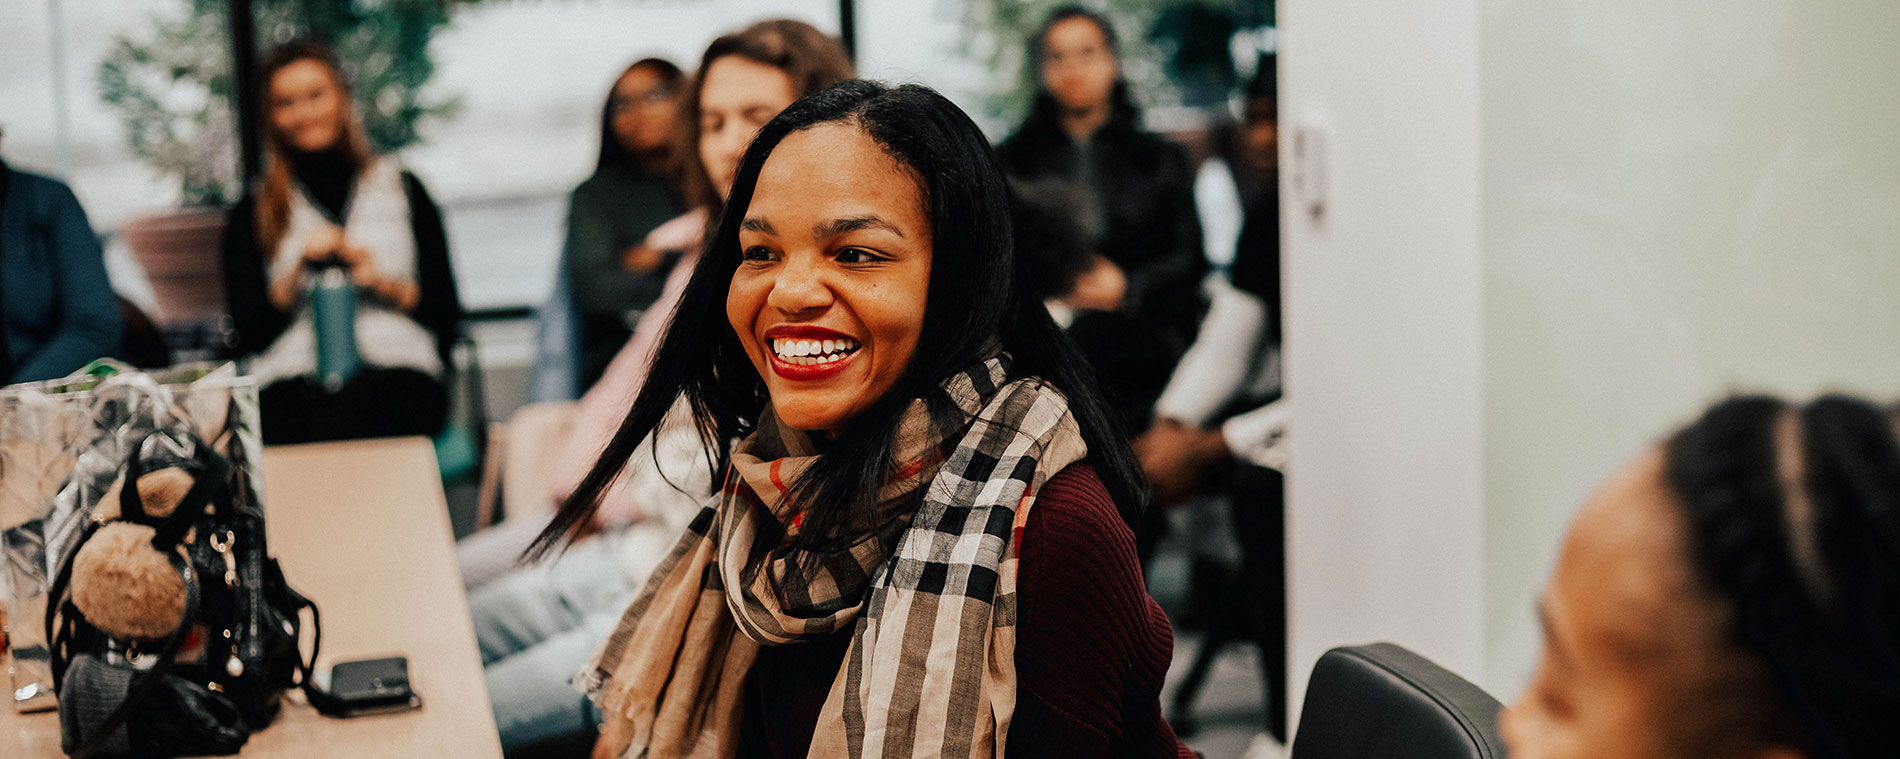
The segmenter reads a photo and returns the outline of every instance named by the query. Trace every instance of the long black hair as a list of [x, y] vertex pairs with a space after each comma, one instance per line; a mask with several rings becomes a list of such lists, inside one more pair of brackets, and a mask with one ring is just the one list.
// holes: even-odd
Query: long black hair
[[1890, 413], [1864, 401], [1831, 395], [1798, 407], [1770, 397], [1748, 396], [1719, 403], [1668, 441], [1665, 479], [1686, 510], [1690, 562], [1700, 582], [1733, 610], [1732, 639], [1766, 665], [1775, 693], [1737, 696], [1770, 702], [1772, 719], [1744, 725], [1707, 725], [1703, 728], [1731, 734], [1751, 730], [1762, 739], [1792, 743], [1818, 759], [1900, 756], [1900, 453]]
[[[662, 58], [647, 57], [630, 64], [614, 81], [603, 104], [600, 122], [600, 148], [595, 169], [597, 171], [611, 167], [619, 167], [635, 172], [671, 173], [673, 166], [643, 166], [640, 158], [621, 144], [613, 128], [616, 96], [614, 90], [618, 88], [619, 81], [635, 70], [645, 69], [653, 73], [663, 86], [677, 95], [686, 83], [685, 74], [678, 66]], [[669, 144], [671, 152], [678, 153], [677, 144]], [[669, 157], [669, 161], [685, 159], [676, 155]], [[682, 122], [686, 112], [682, 109]]]
[[596, 464], [529, 550], [538, 556], [589, 519], [603, 491], [680, 397], [685, 398], [717, 472], [726, 469], [731, 443], [754, 429], [767, 401], [767, 390], [726, 319], [725, 292], [740, 261], [739, 230], [766, 159], [788, 134], [823, 124], [840, 123], [857, 127], [921, 179], [932, 226], [933, 254], [920, 346], [888, 393], [845, 424], [791, 489], [791, 499], [807, 508], [801, 530], [791, 548], [808, 558], [857, 540], [875, 512], [877, 488], [887, 471], [900, 417], [914, 399], [936, 399], [938, 383], [1001, 349], [1012, 354], [1011, 376], [1040, 378], [1066, 395], [1089, 449], [1089, 459], [1127, 523], [1133, 525], [1146, 504], [1146, 486], [1132, 453], [1091, 381], [1086, 364], [1038, 300], [1017, 288], [1016, 256], [1003, 175], [982, 133], [957, 106], [927, 87], [848, 80], [797, 101], [764, 126], [739, 163], [727, 205], [696, 266], [633, 407]]

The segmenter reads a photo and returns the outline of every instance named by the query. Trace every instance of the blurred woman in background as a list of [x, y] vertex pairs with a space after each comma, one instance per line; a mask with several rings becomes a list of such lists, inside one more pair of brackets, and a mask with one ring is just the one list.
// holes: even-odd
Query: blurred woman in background
[[[443, 427], [448, 409], [443, 373], [461, 315], [440, 213], [420, 182], [393, 157], [373, 153], [344, 75], [330, 48], [304, 41], [279, 47], [268, 55], [262, 70], [266, 157], [263, 177], [231, 211], [221, 245], [229, 309], [235, 323], [239, 352], [253, 357], [249, 369], [261, 385], [262, 435], [269, 444], [399, 435], [433, 435]], [[316, 380], [317, 344], [307, 296], [314, 269], [343, 266], [358, 290], [354, 341], [363, 365], [342, 387], [327, 387]]]
[[1692, 424], [1624, 466], [1590, 499], [1572, 525], [1539, 607], [1545, 641], [1536, 677], [1501, 725], [1513, 759], [1708, 757], [1712, 759], [1865, 759], [1900, 756], [1900, 509], [1900, 447], [1895, 441], [1896, 415], [1855, 399], [1828, 396], [1801, 406], [1766, 397], [1739, 397], [1716, 405]]
[[540, 444], [519, 447], [541, 455], [547, 487], [508, 507], [517, 512], [509, 520], [463, 540], [458, 549], [492, 702], [504, 749], [512, 755], [537, 756], [559, 742], [591, 738], [600, 713], [568, 683], [611, 629], [633, 594], [695, 515], [714, 487], [706, 449], [685, 415], [677, 415], [624, 459], [625, 469], [604, 486], [598, 511], [576, 531], [585, 538], [542, 565], [515, 567], [521, 551], [548, 525], [552, 506], [579, 488], [643, 386], [654, 343], [664, 330], [697, 261], [707, 218], [716, 219], [730, 186], [730, 177], [756, 130], [800, 96], [853, 75], [841, 44], [801, 21], [770, 19], [715, 39], [702, 57], [699, 75], [685, 94], [684, 176], [694, 210], [649, 233], [644, 248], [684, 251], [658, 299], [647, 310], [603, 378], [577, 403], [524, 408], [509, 424], [517, 427], [524, 415], [561, 416], [565, 421], [522, 424], [552, 431]]
[[671, 266], [678, 260], [678, 251], [663, 251], [643, 244], [648, 233], [683, 210], [681, 152], [678, 130], [685, 75], [676, 65], [656, 57], [633, 62], [616, 81], [602, 110], [600, 151], [594, 173], [571, 194], [563, 259], [580, 322], [579, 387], [591, 387], [616, 352], [625, 344], [638, 317], [658, 299]]
[[[719, 216], [741, 155], [760, 127], [797, 98], [854, 75], [852, 64], [839, 42], [802, 21], [777, 19], [762, 21], [714, 40], [703, 54], [695, 81], [686, 94], [685, 113], [691, 122], [684, 131], [684, 155], [697, 158], [686, 162], [682, 176], [690, 211], [660, 226], [650, 234], [642, 247], [682, 252], [659, 297], [638, 324], [599, 382], [580, 399], [571, 430], [549, 462], [553, 475], [539, 502], [522, 505], [527, 513], [543, 516], [578, 487], [642, 387], [656, 345], [691, 274], [709, 222]], [[637, 510], [613, 493], [624, 486], [624, 479], [610, 487], [594, 527], [626, 523]], [[510, 551], [495, 554], [511, 561], [533, 535], [522, 532]]]

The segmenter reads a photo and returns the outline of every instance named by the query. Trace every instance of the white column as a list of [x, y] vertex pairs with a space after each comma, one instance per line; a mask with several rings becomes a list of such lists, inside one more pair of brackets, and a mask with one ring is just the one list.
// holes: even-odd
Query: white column
[[1295, 409], [1288, 507], [1290, 644], [1289, 673], [1296, 707], [1314, 661], [1331, 646], [1384, 640], [1402, 644], [1476, 681], [1483, 676], [1483, 342], [1477, 1], [1457, 0], [1426, 4], [1389, 0], [1284, 3], [1280, 7], [1281, 128], [1288, 395]]

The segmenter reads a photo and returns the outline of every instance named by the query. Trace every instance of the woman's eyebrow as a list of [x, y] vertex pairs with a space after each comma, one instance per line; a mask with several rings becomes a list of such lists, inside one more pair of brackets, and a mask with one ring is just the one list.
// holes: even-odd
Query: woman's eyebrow
[[740, 229], [768, 235], [777, 235], [776, 231], [769, 222], [761, 218], [751, 217], [743, 220], [740, 226]]
[[902, 231], [893, 225], [874, 215], [857, 217], [841, 218], [815, 224], [813, 228], [813, 236], [818, 239], [825, 239], [865, 229], [877, 229], [886, 231], [899, 237], [905, 237]]

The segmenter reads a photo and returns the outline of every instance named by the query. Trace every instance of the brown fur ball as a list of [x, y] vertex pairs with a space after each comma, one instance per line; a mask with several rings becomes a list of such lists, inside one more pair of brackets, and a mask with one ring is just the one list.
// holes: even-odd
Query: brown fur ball
[[[181, 468], [171, 467], [143, 474], [139, 479], [138, 486], [141, 504], [147, 517], [153, 519], [161, 519], [172, 514], [194, 483], [192, 475]], [[91, 513], [94, 520], [105, 521], [123, 518], [119, 502], [125, 478], [121, 475], [101, 496]]]
[[138, 479], [138, 489], [142, 505], [147, 516], [154, 519], [164, 518], [172, 514], [194, 483], [194, 478], [182, 468], [173, 467], [146, 473]]
[[125, 522], [114, 522], [101, 527], [75, 554], [71, 584], [73, 603], [88, 621], [105, 633], [121, 639], [137, 641], [159, 640], [176, 630], [186, 601], [183, 580], [165, 555], [150, 545], [155, 532], [151, 527]]

